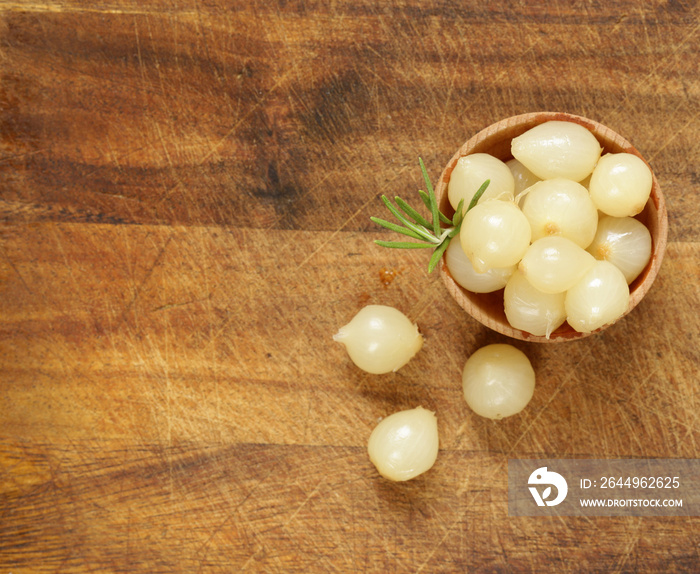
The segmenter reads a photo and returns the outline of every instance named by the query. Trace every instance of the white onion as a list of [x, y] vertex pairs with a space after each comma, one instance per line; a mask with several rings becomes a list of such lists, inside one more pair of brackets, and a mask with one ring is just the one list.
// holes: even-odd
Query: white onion
[[566, 313], [564, 304], [565, 298], [565, 293], [548, 294], [538, 290], [517, 270], [510, 278], [504, 290], [504, 308], [507, 320], [512, 327], [522, 330], [537, 336], [545, 336], [549, 338], [552, 332], [566, 321]]
[[448, 187], [448, 198], [451, 205], [456, 210], [459, 204], [460, 200], [464, 199], [463, 210], [467, 209], [474, 195], [486, 180], [490, 180], [489, 185], [480, 200], [495, 199], [513, 200], [514, 182], [511, 171], [505, 163], [493, 156], [483, 153], [476, 153], [459, 158], [450, 176]]
[[592, 174], [589, 186], [592, 200], [600, 211], [616, 217], [633, 216], [642, 211], [650, 195], [652, 184], [652, 173], [644, 161], [635, 155], [627, 153], [618, 154], [607, 154], [602, 157]]
[[556, 178], [538, 182], [531, 186], [528, 190], [525, 202], [522, 209], [531, 226], [533, 241], [551, 235], [560, 235], [569, 239], [585, 249], [591, 242], [595, 234], [598, 220], [598, 212], [586, 188], [570, 179]]
[[596, 259], [609, 261], [621, 270], [629, 284], [639, 275], [649, 262], [651, 255], [652, 242], [650, 233], [646, 226], [636, 219], [629, 217], [618, 218], [610, 216], [602, 216], [599, 221], [597, 231], [593, 241], [587, 249]]
[[542, 180], [524, 166], [521, 162], [516, 159], [511, 159], [506, 162], [506, 164], [510, 169], [514, 179], [514, 194], [516, 196], [535, 183]]
[[607, 261], [596, 261], [593, 265], [576, 284], [567, 291], [565, 301], [568, 322], [576, 331], [587, 333], [591, 332], [618, 319], [627, 311], [629, 304], [629, 289], [623, 273], [614, 265]]
[[439, 444], [437, 421], [434, 413], [421, 407], [414, 409], [397, 412], [383, 419], [371, 433], [368, 444], [368, 452], [370, 459], [382, 476], [393, 481], [407, 481], [429, 470], [435, 462], [438, 454]]
[[493, 268], [483, 273], [476, 272], [470, 260], [464, 253], [459, 239], [451, 241], [446, 250], [445, 255], [445, 261], [448, 269], [455, 282], [469, 291], [476, 293], [489, 293], [503, 288], [511, 275], [516, 269], [515, 265], [504, 268]]
[[587, 177], [593, 170], [602, 150], [598, 141], [590, 131], [577, 123], [565, 121], [549, 121], [534, 127], [511, 141], [511, 150], [513, 157], [517, 159], [533, 173], [542, 179], [548, 179], [560, 177], [579, 182]]
[[344, 345], [353, 363], [361, 369], [372, 374], [382, 374], [396, 371], [407, 363], [422, 347], [423, 339], [417, 328], [403, 313], [392, 307], [380, 305], [368, 305], [359, 311], [349, 323], [341, 328], [333, 337], [335, 341]]
[[471, 261], [476, 271], [482, 273], [492, 268], [507, 267], [517, 264], [527, 249], [530, 242], [531, 234], [530, 225], [523, 213], [513, 202], [493, 200], [489, 200], [484, 202], [480, 202], [466, 214], [460, 232], [460, 240], [463, 251]]
[[566, 291], [577, 282], [595, 262], [595, 258], [589, 253], [569, 239], [559, 236], [543, 237], [531, 244], [519, 264], [519, 269], [535, 288], [546, 293], [558, 293]]
[[526, 355], [511, 345], [503, 344], [492, 344], [481, 348], [471, 355], [466, 362], [463, 372], [463, 389], [465, 400], [473, 411], [482, 416], [493, 419], [499, 419], [513, 415], [523, 410], [533, 396], [535, 384], [535, 373]]

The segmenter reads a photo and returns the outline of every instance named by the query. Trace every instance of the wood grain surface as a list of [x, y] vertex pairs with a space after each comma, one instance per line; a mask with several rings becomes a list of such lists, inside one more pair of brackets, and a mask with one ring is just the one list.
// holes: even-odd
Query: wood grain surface
[[[695, 1], [442, 2], [434, 0], [328, 2], [237, 0], [1, 1], [0, 8], [0, 574], [35, 572], [700, 572], [699, 518], [532, 518], [507, 516], [508, 458], [700, 458], [700, 319], [700, 122], [700, 11]], [[412, 196], [421, 185], [419, 154], [435, 179], [456, 149], [473, 134], [501, 118], [538, 110], [566, 111], [600, 121], [633, 143], [650, 160], [665, 195], [669, 212], [669, 245], [659, 277], [643, 302], [626, 318], [603, 333], [574, 343], [543, 345], [511, 341], [472, 321], [452, 300], [436, 273], [428, 276], [426, 252], [383, 250], [371, 240], [392, 236], [368, 220], [383, 213], [380, 194]], [[461, 396], [461, 371], [468, 354], [490, 342], [511, 342], [529, 354], [538, 377], [534, 398], [525, 411], [499, 423], [472, 414]], [[331, 335], [368, 302], [396, 306], [419, 324], [426, 346], [395, 375], [371, 376], [356, 369]], [[381, 479], [365, 454], [368, 435], [381, 416], [420, 404], [438, 415], [441, 449], [433, 470], [401, 485]]]

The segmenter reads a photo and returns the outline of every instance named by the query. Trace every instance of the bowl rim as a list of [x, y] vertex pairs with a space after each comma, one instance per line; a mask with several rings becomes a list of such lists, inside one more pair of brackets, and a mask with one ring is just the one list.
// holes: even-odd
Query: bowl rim
[[[653, 169], [644, 156], [625, 138], [607, 126], [589, 118], [565, 112], [542, 111], [522, 114], [503, 119], [482, 129], [460, 146], [443, 169], [435, 188], [436, 197], [441, 211], [449, 217], [455, 212], [446, 196], [450, 175], [460, 157], [496, 148], [498, 157], [504, 161], [512, 159], [509, 142], [506, 149], [504, 144], [533, 127], [549, 121], [566, 121], [579, 124], [593, 133], [603, 149], [601, 156], [606, 153], [631, 153], [642, 159], [649, 168], [652, 175], [652, 190], [644, 210], [635, 217], [643, 222], [649, 230], [652, 237], [652, 251], [650, 260], [642, 272], [630, 285], [630, 298], [627, 310], [620, 318], [589, 333], [577, 332], [566, 322], [548, 337], [535, 335], [508, 325], [502, 306], [502, 289], [490, 294], [471, 293], [456, 283], [448, 270], [444, 255], [438, 268], [440, 276], [449, 293], [468, 314], [485, 326], [501, 334], [520, 340], [530, 342], [554, 343], [578, 340], [603, 331], [630, 313], [641, 301], [651, 287], [660, 269], [667, 245], [668, 225], [668, 216], [664, 197]], [[499, 295], [501, 303], [501, 311], [494, 316]]]

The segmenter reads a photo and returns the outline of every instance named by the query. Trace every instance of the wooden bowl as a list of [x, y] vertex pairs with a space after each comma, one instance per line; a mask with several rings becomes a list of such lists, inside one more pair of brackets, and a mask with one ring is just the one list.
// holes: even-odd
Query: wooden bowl
[[[633, 154], [646, 161], [631, 143], [609, 128], [592, 120], [571, 114], [554, 112], [537, 112], [507, 118], [484, 129], [468, 140], [454, 155], [444, 169], [434, 189], [441, 211], [451, 218], [454, 211], [448, 200], [447, 187], [452, 172], [459, 158], [474, 153], [488, 153], [504, 161], [512, 159], [511, 140], [537, 125], [553, 120], [574, 122], [586, 128], [595, 135], [603, 149], [603, 154], [624, 152]], [[543, 336], [536, 336], [510, 326], [505, 316], [502, 289], [493, 293], [481, 294], [469, 292], [456, 283], [450, 274], [443, 258], [439, 267], [441, 277], [449, 292], [464, 310], [482, 324], [504, 335], [525, 341], [553, 343], [580, 339], [593, 333], [580, 333], [565, 323], [552, 333], [549, 339]], [[652, 255], [645, 269], [630, 285], [630, 300], [627, 314], [639, 303], [650, 288], [659, 271], [666, 247], [668, 226], [665, 201], [652, 169], [652, 188], [650, 197], [644, 209], [636, 218], [646, 225], [652, 237]], [[592, 332], [599, 332], [609, 325]]]

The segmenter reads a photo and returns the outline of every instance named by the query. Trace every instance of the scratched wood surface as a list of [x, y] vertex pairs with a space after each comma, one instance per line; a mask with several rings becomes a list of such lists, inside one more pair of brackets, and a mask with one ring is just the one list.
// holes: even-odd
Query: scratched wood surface
[[[700, 524], [696, 518], [537, 519], [507, 516], [508, 458], [699, 457], [700, 236], [699, 13], [697, 2], [439, 2], [175, 1], [45, 1], [0, 3], [0, 574], [32, 572], [688, 572], [700, 569]], [[425, 252], [381, 250], [371, 240], [386, 235], [368, 220], [382, 214], [381, 193], [411, 196], [420, 185], [419, 154], [435, 178], [462, 141], [500, 118], [537, 110], [565, 111], [596, 119], [627, 137], [651, 161], [668, 202], [669, 247], [659, 278], [644, 302], [630, 316], [598, 336], [558, 346], [514, 343], [529, 355], [539, 377], [535, 396], [524, 413], [496, 423], [471, 414], [461, 396], [461, 370], [467, 355], [488, 342], [508, 342], [462, 314], [435, 274], [427, 276]], [[397, 374], [373, 377], [357, 370], [331, 336], [368, 302], [393, 305], [418, 322], [427, 342], [418, 356]], [[442, 447], [435, 468], [410, 483], [393, 484], [380, 479], [366, 456], [365, 443], [379, 417], [419, 404], [437, 412]]]

